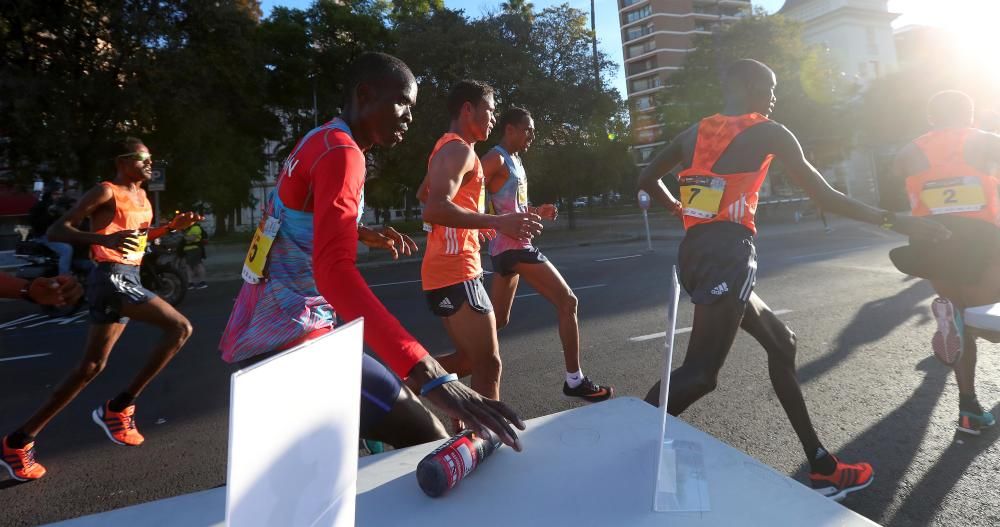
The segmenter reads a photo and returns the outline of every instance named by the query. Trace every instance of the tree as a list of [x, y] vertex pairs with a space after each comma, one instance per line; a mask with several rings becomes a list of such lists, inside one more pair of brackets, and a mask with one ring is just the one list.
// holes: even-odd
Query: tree
[[774, 70], [778, 80], [776, 91], [777, 102], [772, 118], [788, 126], [804, 143], [833, 142], [846, 146], [849, 142], [851, 129], [843, 115], [842, 107], [854, 94], [850, 85], [844, 82], [827, 51], [819, 46], [806, 46], [801, 39], [801, 24], [777, 15], [768, 17], [759, 12], [711, 35], [699, 36], [694, 43], [696, 49], [687, 55], [683, 68], [670, 77], [671, 89], [662, 91], [659, 97], [662, 121], [665, 125], [667, 138], [678, 133], [700, 119], [719, 111], [722, 103], [721, 78], [725, 68], [737, 59], [752, 58], [767, 64]]

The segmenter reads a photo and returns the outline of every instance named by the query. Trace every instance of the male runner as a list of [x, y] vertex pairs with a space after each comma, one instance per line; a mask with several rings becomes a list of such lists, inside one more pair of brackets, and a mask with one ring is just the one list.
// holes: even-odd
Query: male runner
[[[870, 464], [845, 464], [824, 449], [812, 425], [795, 373], [796, 337], [755, 293], [756, 259], [754, 218], [759, 190], [772, 160], [777, 156], [792, 179], [808, 193], [824, 210], [921, 238], [943, 238], [949, 234], [944, 227], [921, 219], [896, 216], [848, 198], [831, 187], [804, 157], [796, 137], [783, 126], [767, 118], [774, 106], [775, 75], [766, 65], [746, 58], [729, 67], [724, 84], [725, 106], [723, 113], [706, 118], [680, 134], [653, 159], [640, 175], [640, 186], [661, 204], [682, 217], [686, 230], [678, 255], [680, 279], [695, 305], [694, 320], [688, 350], [683, 365], [671, 374], [668, 412], [675, 416], [715, 388], [719, 372], [740, 326], [766, 349], [771, 383], [803, 446], [811, 468], [810, 479], [815, 490], [836, 500], [870, 485], [873, 475]], [[685, 169], [679, 174], [681, 202], [669, 193], [659, 179], [679, 163]], [[645, 400], [656, 404], [659, 391], [659, 382], [650, 391]]]
[[499, 399], [501, 367], [495, 320], [490, 299], [484, 288], [480, 258], [480, 230], [492, 229], [515, 239], [528, 239], [541, 232], [540, 216], [524, 212], [495, 215], [485, 214], [485, 184], [482, 166], [473, 145], [487, 138], [495, 122], [493, 89], [482, 81], [463, 80], [452, 88], [447, 103], [451, 121], [450, 130], [439, 139], [430, 156], [425, 183], [426, 200], [423, 219], [431, 225], [421, 271], [422, 285], [431, 311], [441, 318], [457, 352], [439, 359], [446, 369], [461, 376], [472, 374], [471, 387], [481, 394], [495, 400]]
[[[489, 248], [494, 270], [490, 297], [495, 310], [497, 330], [502, 329], [508, 324], [513, 301], [521, 277], [553, 305], [557, 310], [566, 370], [563, 392], [567, 397], [575, 397], [590, 402], [601, 402], [613, 396], [613, 387], [597, 385], [583, 374], [580, 362], [577, 310], [577, 298], [556, 268], [532, 243], [530, 239], [516, 239], [501, 233], [491, 240]], [[527, 179], [520, 155], [527, 150], [534, 138], [534, 122], [529, 112], [523, 108], [511, 107], [500, 117], [499, 126], [503, 133], [500, 143], [482, 157], [482, 163], [489, 200], [495, 214], [520, 213], [538, 214], [542, 219], [556, 220], [558, 210], [551, 203], [536, 207], [528, 206]]]
[[932, 339], [933, 352], [944, 363], [953, 366], [959, 390], [958, 431], [978, 435], [981, 429], [995, 424], [995, 417], [980, 406], [975, 389], [975, 371], [977, 359], [976, 329], [963, 326], [962, 313], [965, 308], [1000, 302], [1000, 185], [991, 170], [1000, 160], [1000, 136], [973, 128], [974, 106], [972, 99], [962, 92], [946, 91], [933, 95], [928, 104], [928, 117], [932, 130], [904, 147], [897, 155], [894, 166], [894, 176], [907, 190], [913, 215], [931, 218], [947, 227], [954, 235], [939, 244], [912, 240], [910, 244], [890, 251], [890, 258], [901, 272], [930, 280], [939, 297], [932, 302], [932, 312], [937, 322], [937, 330]]
[[[147, 385], [170, 361], [192, 334], [191, 323], [170, 305], [142, 286], [139, 276], [139, 268], [147, 242], [171, 231], [183, 229], [203, 218], [191, 212], [178, 215], [166, 226], [151, 228], [152, 208], [141, 185], [151, 178], [152, 161], [150, 152], [140, 139], [129, 137], [118, 143], [115, 180], [103, 182], [84, 195], [78, 203], [48, 230], [47, 237], [53, 241], [90, 245], [93, 258], [97, 263], [88, 278], [87, 293], [91, 322], [82, 362], [56, 390], [47, 403], [19, 428], [2, 440], [3, 463], [15, 479], [25, 481], [41, 478], [46, 472], [45, 468], [34, 460], [34, 437], [103, 370], [110, 353], [131, 318], [162, 328], [163, 335], [146, 365], [125, 390], [92, 411], [92, 419], [115, 444], [137, 446], [145, 440], [134, 425], [135, 400]], [[82, 232], [76, 226], [89, 216], [95, 232]]]
[[485, 400], [449, 375], [382, 305], [369, 288], [355, 265], [357, 241], [406, 255], [417, 249], [413, 241], [390, 228], [378, 232], [359, 226], [366, 169], [365, 154], [374, 145], [390, 147], [400, 143], [412, 119], [411, 110], [416, 101], [417, 85], [409, 68], [397, 58], [381, 53], [364, 53], [352, 65], [347, 81], [347, 98], [342, 116], [306, 134], [286, 160], [265, 217], [281, 221], [269, 253], [259, 256], [267, 261], [264, 279], [244, 285], [222, 340], [223, 358], [229, 362], [254, 361], [330, 331], [337, 317], [345, 322], [364, 317], [364, 340], [391, 370], [366, 355], [363, 359], [361, 436], [403, 447], [442, 438], [446, 435], [443, 427], [412, 393], [419, 391], [452, 417], [468, 422], [476, 429], [490, 428], [518, 451], [519, 443], [507, 420], [524, 429], [516, 414], [501, 402]]

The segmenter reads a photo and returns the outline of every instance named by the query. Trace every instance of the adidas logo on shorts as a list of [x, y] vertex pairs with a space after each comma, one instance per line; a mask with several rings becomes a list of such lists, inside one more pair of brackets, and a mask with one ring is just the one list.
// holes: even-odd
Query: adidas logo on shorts
[[711, 294], [718, 296], [728, 292], [728, 287], [726, 282], [722, 282], [711, 290]]
[[445, 309], [453, 309], [454, 307], [450, 300], [446, 297], [440, 302], [438, 307]]

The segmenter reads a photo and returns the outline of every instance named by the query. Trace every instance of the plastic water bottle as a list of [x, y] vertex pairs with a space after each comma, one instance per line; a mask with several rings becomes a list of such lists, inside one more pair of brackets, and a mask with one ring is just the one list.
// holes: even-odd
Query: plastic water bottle
[[417, 479], [422, 490], [430, 497], [438, 497], [458, 484], [460, 480], [467, 476], [502, 444], [498, 437], [488, 430], [483, 437], [470, 430], [464, 430], [452, 437], [421, 460], [417, 467]]

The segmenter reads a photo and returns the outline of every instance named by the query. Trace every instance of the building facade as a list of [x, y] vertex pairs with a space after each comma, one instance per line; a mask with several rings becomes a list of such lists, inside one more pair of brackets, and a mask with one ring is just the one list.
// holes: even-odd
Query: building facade
[[710, 35], [715, 30], [750, 14], [751, 0], [618, 0], [626, 83], [632, 121], [634, 151], [639, 167], [647, 164], [658, 146], [665, 144], [656, 104], [657, 93], [669, 86], [670, 74], [682, 68], [687, 53], [693, 50], [693, 41], [697, 35]]
[[828, 49], [846, 76], [864, 89], [872, 81], [896, 70], [898, 66], [896, 48], [891, 24], [900, 14], [889, 12], [887, 0], [787, 0], [778, 13], [803, 23], [803, 39], [806, 43], [821, 45]]

